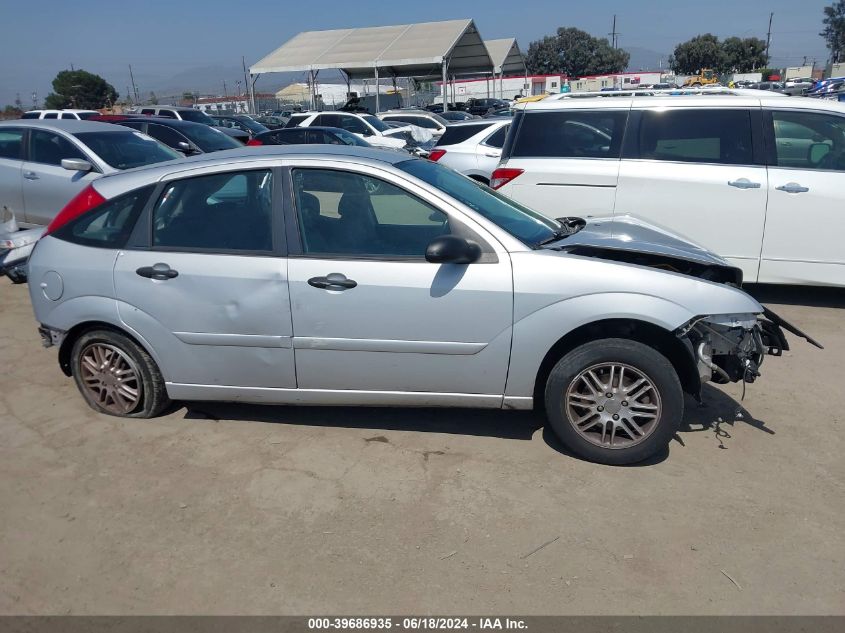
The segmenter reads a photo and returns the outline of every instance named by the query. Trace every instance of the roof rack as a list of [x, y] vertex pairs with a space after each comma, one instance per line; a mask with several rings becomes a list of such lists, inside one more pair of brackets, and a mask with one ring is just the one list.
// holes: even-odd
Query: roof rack
[[570, 92], [551, 95], [542, 101], [551, 100], [559, 100], [575, 98], [602, 97], [629, 97], [686, 96], [696, 95], [703, 96], [715, 95], [750, 96], [768, 96], [775, 95], [786, 96], [776, 92], [753, 89], [720, 87], [710, 88], [679, 88], [665, 89], [647, 89], [600, 91]]

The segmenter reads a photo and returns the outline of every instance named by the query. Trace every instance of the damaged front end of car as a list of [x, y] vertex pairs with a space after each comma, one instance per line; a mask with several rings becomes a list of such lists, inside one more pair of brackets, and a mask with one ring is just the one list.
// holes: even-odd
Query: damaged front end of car
[[823, 349], [822, 345], [765, 307], [762, 314], [714, 315], [697, 317], [678, 329], [675, 333], [689, 351], [697, 367], [700, 383], [711, 381], [720, 384], [735, 382], [753, 383], [760, 374], [760, 368], [766, 355], [779, 356], [789, 349], [789, 344], [784, 334], [783, 329], [803, 338], [816, 347]]

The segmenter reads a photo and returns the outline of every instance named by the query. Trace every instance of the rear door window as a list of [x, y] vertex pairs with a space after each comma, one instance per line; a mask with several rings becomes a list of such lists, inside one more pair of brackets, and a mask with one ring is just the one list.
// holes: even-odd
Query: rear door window
[[46, 119], [57, 119], [58, 117], [58, 113], [54, 112], [51, 112], [44, 114], [43, 118]]
[[568, 110], [551, 112], [528, 112], [523, 115], [511, 152], [512, 157], [597, 158], [619, 159], [621, 152], [621, 146], [628, 111], [616, 110], [588, 111], [584, 110]]
[[691, 108], [643, 112], [638, 132], [632, 131], [636, 135], [639, 158], [664, 161], [748, 165], [754, 164], [750, 111], [742, 109], [715, 109]]
[[302, 128], [298, 129], [292, 129], [288, 131], [281, 132], [275, 135], [274, 138], [278, 144], [282, 145], [297, 144], [302, 144], [306, 143], [306, 128]]
[[206, 175], [175, 181], [166, 187], [155, 207], [153, 215], [152, 246], [174, 250], [266, 253], [272, 251], [272, 172], [268, 170], [252, 170]]

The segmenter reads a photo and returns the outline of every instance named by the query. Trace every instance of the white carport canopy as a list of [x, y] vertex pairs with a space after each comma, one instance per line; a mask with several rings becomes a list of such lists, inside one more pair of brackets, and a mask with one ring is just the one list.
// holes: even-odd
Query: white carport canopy
[[308, 71], [313, 85], [316, 72], [323, 69], [340, 69], [352, 80], [384, 76], [424, 78], [442, 78], [444, 82], [444, 103], [446, 74], [463, 75], [493, 72], [493, 62], [472, 19], [458, 20], [391, 26], [302, 32], [249, 68], [253, 77], [264, 73]]
[[513, 38], [503, 38], [505, 39], [485, 40], [484, 43], [488, 51], [493, 63], [493, 71], [496, 75], [517, 74], [526, 74], [526, 69], [525, 58], [521, 52], [515, 39]]

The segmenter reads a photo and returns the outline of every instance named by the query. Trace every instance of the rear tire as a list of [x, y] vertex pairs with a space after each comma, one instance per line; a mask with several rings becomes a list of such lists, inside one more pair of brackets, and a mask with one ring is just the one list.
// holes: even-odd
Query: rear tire
[[560, 359], [551, 371], [545, 390], [545, 406], [550, 425], [564, 445], [576, 454], [593, 462], [612, 465], [623, 465], [643, 461], [665, 450], [680, 425], [684, 410], [683, 392], [677, 373], [669, 360], [651, 347], [638, 342], [625, 339], [602, 339], [587, 343], [573, 350]]
[[111, 330], [93, 330], [82, 335], [75, 341], [71, 353], [71, 369], [78, 389], [91, 408], [98, 412], [119, 417], [148, 418], [157, 417], [170, 403], [166, 391], [164, 380], [156, 364], [146, 351], [125, 335]]

